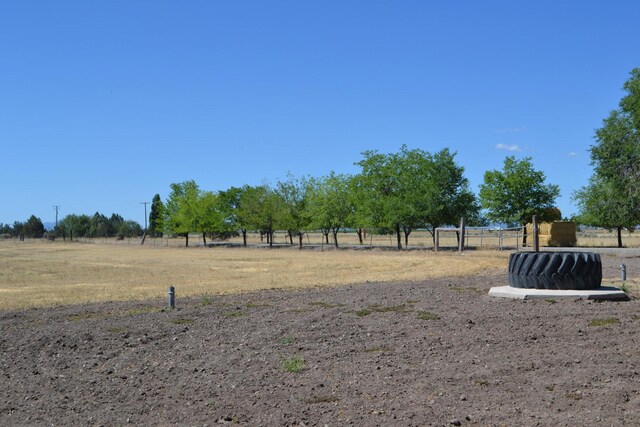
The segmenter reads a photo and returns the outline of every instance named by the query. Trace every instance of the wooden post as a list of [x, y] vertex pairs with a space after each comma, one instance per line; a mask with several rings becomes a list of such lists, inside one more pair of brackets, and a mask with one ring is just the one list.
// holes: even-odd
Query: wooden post
[[435, 245], [434, 250], [437, 252], [439, 249], [439, 229], [437, 228], [434, 230], [435, 234]]
[[533, 248], [534, 252], [539, 252], [539, 231], [537, 219], [537, 215], [533, 215], [532, 219], [533, 233]]
[[460, 232], [459, 247], [459, 251], [462, 252], [464, 251], [465, 231], [465, 221], [464, 217], [461, 218], [460, 227]]

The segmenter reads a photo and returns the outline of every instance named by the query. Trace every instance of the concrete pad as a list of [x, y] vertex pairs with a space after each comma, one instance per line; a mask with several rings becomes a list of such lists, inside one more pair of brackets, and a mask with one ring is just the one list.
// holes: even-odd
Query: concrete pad
[[532, 299], [536, 298], [540, 299], [567, 298], [581, 299], [602, 300], [627, 300], [629, 299], [625, 293], [618, 288], [606, 286], [602, 286], [594, 290], [560, 290], [532, 289], [516, 288], [508, 286], [501, 286], [499, 287], [492, 287], [489, 292], [490, 296], [502, 298], [521, 299]]

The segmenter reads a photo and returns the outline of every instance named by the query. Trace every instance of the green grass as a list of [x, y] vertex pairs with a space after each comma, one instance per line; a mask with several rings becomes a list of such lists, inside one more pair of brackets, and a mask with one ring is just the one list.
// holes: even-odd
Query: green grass
[[285, 371], [291, 373], [299, 373], [304, 369], [305, 365], [305, 361], [302, 357], [298, 356], [293, 356], [293, 357], [286, 359], [282, 362], [282, 366]]
[[212, 297], [209, 295], [203, 295], [202, 298], [201, 305], [204, 306], [208, 306], [212, 304]]
[[127, 328], [123, 327], [111, 327], [107, 329], [108, 332], [113, 333], [125, 333], [128, 331]]
[[418, 311], [417, 318], [423, 320], [439, 320], [440, 318], [439, 316], [435, 314], [428, 311]]
[[324, 308], [330, 308], [343, 307], [346, 305], [340, 303], [334, 304], [323, 302], [311, 302], [307, 304], [313, 306], [318, 306]]
[[164, 309], [163, 308], [155, 307], [147, 306], [149, 307], [143, 307], [127, 310], [124, 315], [130, 316], [134, 316], [147, 313], [155, 313], [164, 311]]
[[552, 304], [557, 303], [557, 300], [553, 298], [547, 298], [543, 300], [545, 301]]
[[620, 323], [620, 320], [616, 318], [604, 318], [602, 319], [591, 319], [593, 320], [589, 321], [589, 324], [587, 325], [597, 327], [604, 326], [608, 326], [618, 324]]
[[412, 307], [403, 304], [395, 306], [382, 306], [375, 304], [376, 305], [371, 305], [366, 308], [355, 311], [355, 314], [360, 317], [363, 317], [373, 313], [385, 313], [389, 312], [406, 313], [414, 311]]
[[183, 318], [177, 318], [179, 319], [174, 319], [170, 322], [177, 325], [193, 324], [195, 322], [191, 319]]
[[283, 345], [289, 345], [293, 343], [295, 341], [294, 337], [289, 336], [287, 337], [281, 338], [278, 342]]

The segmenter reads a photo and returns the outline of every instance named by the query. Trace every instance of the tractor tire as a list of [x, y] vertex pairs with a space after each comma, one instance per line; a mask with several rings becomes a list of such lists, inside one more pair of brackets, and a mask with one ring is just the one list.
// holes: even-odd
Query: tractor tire
[[599, 254], [584, 252], [522, 252], [520, 253], [512, 253], [509, 259], [508, 275], [510, 287], [518, 288], [564, 290], [587, 290], [600, 288], [602, 278], [602, 266]]

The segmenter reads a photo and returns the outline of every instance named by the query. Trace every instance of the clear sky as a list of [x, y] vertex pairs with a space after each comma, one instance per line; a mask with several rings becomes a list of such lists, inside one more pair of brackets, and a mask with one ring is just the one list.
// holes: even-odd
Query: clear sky
[[364, 150], [396, 151], [403, 144], [433, 152], [449, 146], [477, 194], [485, 170], [501, 168], [505, 155], [532, 156], [535, 167], [562, 189], [558, 204], [565, 217], [575, 212], [570, 194], [586, 183], [592, 171], [588, 152], [595, 130], [623, 96], [622, 86], [632, 68], [640, 66], [640, 1], [373, 1], [160, 1], [19, 1], [0, 2], [0, 222], [25, 221], [32, 213], [46, 222], [55, 220], [54, 205], [60, 205], [60, 219], [68, 214], [114, 213], [144, 223], [144, 203], [158, 193], [165, 199], [171, 183], [194, 179], [202, 189], [215, 191], [245, 184], [276, 183], [290, 172], [296, 176], [358, 172], [354, 164]]

